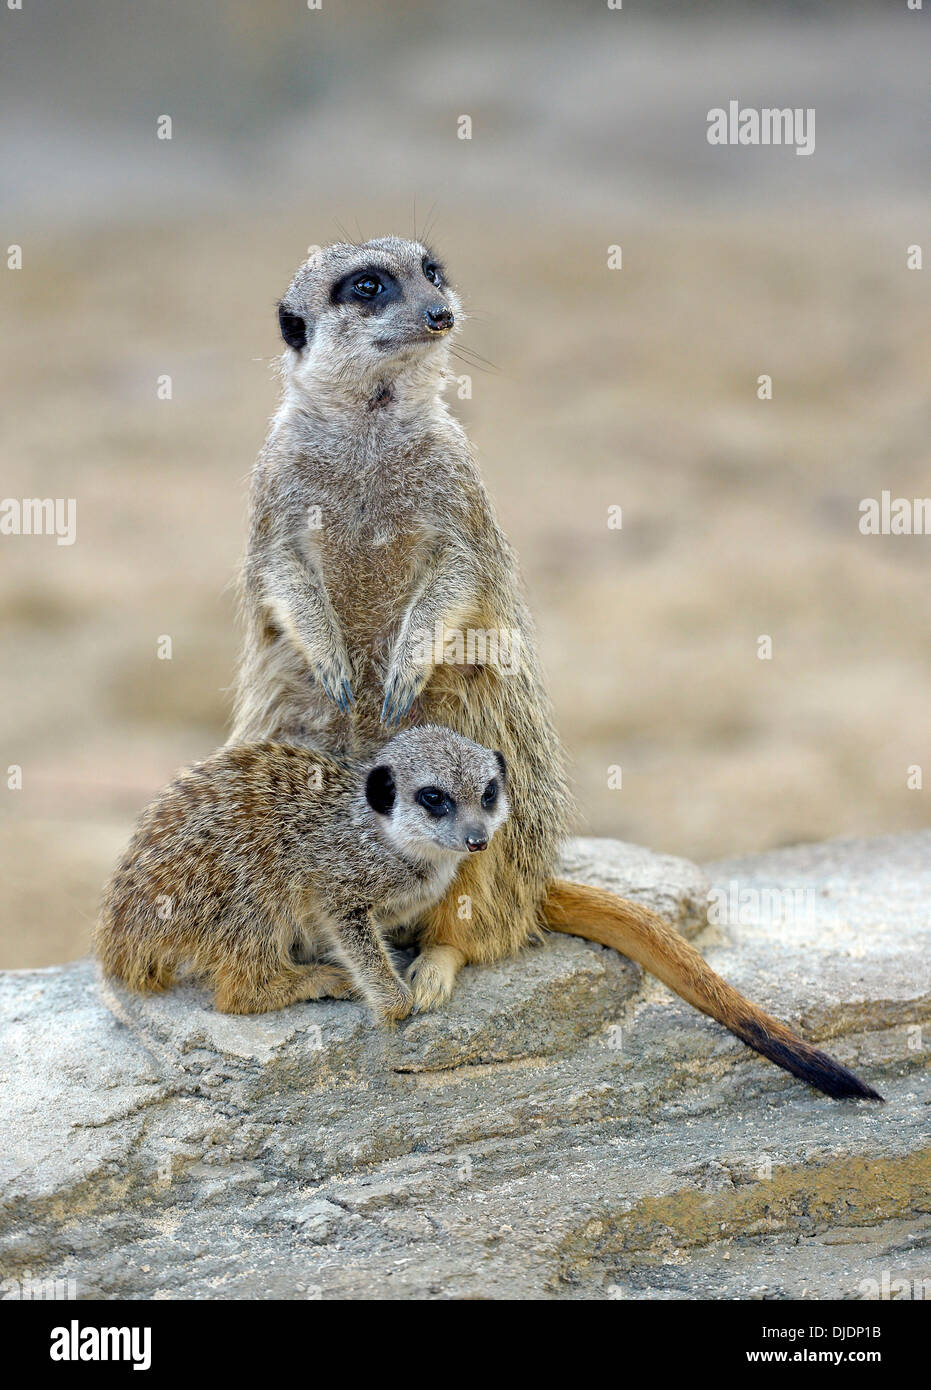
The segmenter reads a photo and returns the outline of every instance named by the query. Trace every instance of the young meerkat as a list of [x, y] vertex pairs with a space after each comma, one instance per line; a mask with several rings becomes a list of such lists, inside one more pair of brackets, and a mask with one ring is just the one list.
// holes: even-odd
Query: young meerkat
[[[310, 740], [332, 752], [368, 756], [389, 727], [439, 722], [505, 754], [514, 811], [485, 856], [465, 863], [454, 887], [415, 923], [420, 952], [407, 973], [418, 1008], [430, 1007], [448, 998], [461, 965], [510, 955], [549, 928], [589, 938], [620, 950], [769, 1059], [832, 1095], [877, 1096], [858, 1078], [747, 1001], [714, 973], [694, 948], [652, 912], [609, 893], [555, 879], [555, 865], [571, 812], [560, 747], [538, 665], [532, 622], [523, 597], [515, 555], [499, 526], [463, 430], [441, 397], [449, 372], [449, 339], [463, 312], [441, 264], [425, 244], [388, 237], [356, 245], [341, 242], [315, 254], [299, 269], [279, 305], [284, 392], [252, 479], [250, 534], [240, 582], [245, 634], [236, 687], [231, 742], [260, 739]], [[457, 911], [463, 893], [471, 900], [469, 917]]]
[[147, 807], [106, 891], [95, 934], [95, 948], [106, 973], [145, 993], [167, 989], [183, 966], [211, 984], [218, 1010], [235, 1013], [265, 1012], [303, 1000], [359, 993], [380, 1020], [406, 1018], [414, 1004], [411, 990], [395, 970], [385, 944], [448, 890], [464, 858], [486, 849], [509, 812], [504, 758], [447, 729], [423, 726], [397, 733], [368, 767], [349, 767], [308, 747], [269, 742], [226, 746], [181, 774]]

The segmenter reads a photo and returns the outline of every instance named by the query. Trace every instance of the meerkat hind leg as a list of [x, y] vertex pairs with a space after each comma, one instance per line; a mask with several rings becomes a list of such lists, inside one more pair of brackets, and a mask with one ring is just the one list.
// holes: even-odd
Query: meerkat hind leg
[[316, 1000], [327, 997], [340, 998], [352, 996], [357, 992], [348, 973], [339, 967], [314, 964], [307, 966], [290, 966], [261, 978], [244, 973], [228, 966], [221, 966], [215, 973], [215, 1004], [220, 1012], [245, 1014], [271, 1012], [299, 1002]]
[[359, 993], [348, 972], [340, 966], [327, 964], [314, 964], [304, 968], [306, 978], [305, 991], [301, 997], [308, 1000], [327, 998], [341, 999], [346, 998], [360, 998]]

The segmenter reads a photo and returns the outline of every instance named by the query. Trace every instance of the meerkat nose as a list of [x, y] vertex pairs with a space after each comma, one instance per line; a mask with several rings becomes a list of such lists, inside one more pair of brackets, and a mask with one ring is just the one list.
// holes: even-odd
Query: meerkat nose
[[466, 845], [470, 853], [481, 851], [487, 848], [488, 840], [484, 833], [478, 830], [467, 832], [465, 839]]
[[436, 304], [427, 307], [424, 311], [423, 318], [428, 331], [435, 333], [447, 333], [454, 325], [454, 315], [446, 305]]

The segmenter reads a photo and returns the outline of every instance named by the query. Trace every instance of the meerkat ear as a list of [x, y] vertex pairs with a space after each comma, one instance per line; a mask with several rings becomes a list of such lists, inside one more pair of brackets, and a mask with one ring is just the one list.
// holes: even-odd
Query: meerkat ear
[[308, 337], [306, 320], [301, 316], [292, 312], [279, 302], [278, 309], [278, 316], [280, 329], [283, 340], [290, 347], [299, 352], [306, 345]]
[[507, 765], [504, 756], [500, 751], [496, 750], [494, 754], [500, 773], [502, 781], [506, 782], [507, 778]]
[[395, 784], [391, 768], [385, 764], [374, 768], [370, 771], [366, 783], [366, 798], [369, 804], [377, 813], [385, 815], [390, 814], [395, 801]]

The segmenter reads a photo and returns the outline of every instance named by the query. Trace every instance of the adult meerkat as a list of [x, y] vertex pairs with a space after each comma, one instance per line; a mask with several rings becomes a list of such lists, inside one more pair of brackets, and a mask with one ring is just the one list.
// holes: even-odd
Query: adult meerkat
[[[611, 894], [555, 879], [555, 865], [572, 809], [514, 554], [499, 526], [462, 428], [443, 400], [451, 335], [462, 315], [460, 302], [436, 256], [419, 242], [382, 238], [359, 245], [340, 243], [314, 254], [298, 271], [279, 305], [284, 393], [252, 477], [250, 534], [241, 579], [245, 635], [236, 688], [231, 740], [308, 739], [333, 751], [366, 756], [384, 736], [384, 726], [441, 723], [505, 754], [511, 781], [513, 813], [485, 856], [465, 862], [452, 888], [417, 924], [421, 951], [407, 975], [418, 1007], [431, 1007], [448, 997], [461, 965], [511, 955], [547, 927], [614, 946], [769, 1059], [831, 1095], [877, 1096], [868, 1085], [740, 996], [709, 968], [697, 951], [655, 914]], [[463, 895], [469, 896], [470, 916], [459, 912]]]
[[307, 747], [270, 743], [229, 745], [183, 773], [148, 806], [107, 888], [95, 935], [95, 948], [106, 973], [143, 992], [167, 989], [183, 965], [212, 984], [218, 1010], [249, 1014], [277, 1009], [301, 1000], [360, 993], [383, 1021], [403, 1018], [412, 1010], [412, 991], [396, 972], [384, 943], [447, 891], [463, 858], [486, 848], [508, 813], [504, 758], [447, 729], [416, 727], [398, 733], [368, 768], [351, 768]]

